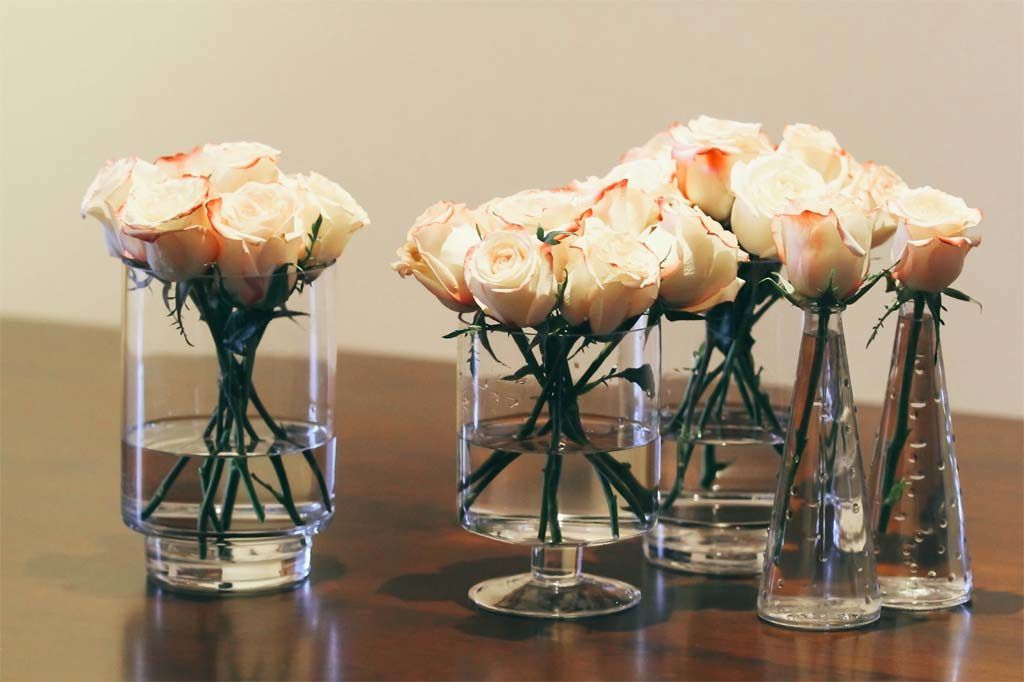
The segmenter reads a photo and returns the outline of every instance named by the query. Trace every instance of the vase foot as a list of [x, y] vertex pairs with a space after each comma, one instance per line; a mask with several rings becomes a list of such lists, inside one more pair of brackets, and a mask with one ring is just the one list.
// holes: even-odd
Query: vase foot
[[880, 618], [881, 605], [878, 599], [850, 598], [831, 598], [823, 599], [800, 597], [776, 597], [767, 604], [759, 604], [757, 613], [759, 618], [774, 625], [795, 629], [820, 631], [848, 629], [869, 625]]
[[971, 598], [972, 587], [970, 582], [962, 579], [934, 578], [902, 578], [880, 577], [879, 582], [882, 595], [882, 607], [891, 609], [921, 611], [951, 608], [968, 602]]
[[284, 590], [294, 587], [306, 579], [309, 573], [312, 538], [309, 534], [271, 538], [207, 540], [205, 553], [201, 552], [200, 544], [197, 540], [156, 536], [146, 536], [146, 564], [149, 578], [159, 585], [170, 590], [200, 594], [249, 594]]
[[611, 614], [628, 609], [639, 603], [641, 596], [640, 590], [624, 582], [581, 573], [575, 580], [558, 583], [536, 579], [531, 572], [492, 579], [474, 585], [469, 592], [470, 599], [480, 608], [499, 613], [528, 617], [560, 619], [573, 619]]

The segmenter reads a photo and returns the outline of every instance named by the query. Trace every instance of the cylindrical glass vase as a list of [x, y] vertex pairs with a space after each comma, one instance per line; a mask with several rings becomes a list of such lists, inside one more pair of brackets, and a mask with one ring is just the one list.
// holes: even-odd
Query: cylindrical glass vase
[[856, 414], [839, 307], [806, 310], [785, 450], [777, 487], [757, 606], [758, 616], [776, 625], [809, 630], [848, 629], [868, 624], [880, 618], [881, 604], [869, 520], [870, 508], [860, 450]]
[[459, 397], [459, 519], [465, 529], [490, 538], [532, 548], [531, 572], [488, 580], [471, 588], [470, 597], [481, 609], [543, 618], [576, 618], [616, 612], [637, 604], [640, 590], [626, 583], [581, 573], [582, 548], [622, 540], [645, 533], [656, 523], [660, 454], [659, 421], [660, 329], [641, 320], [629, 331], [600, 336], [502, 329], [496, 326], [467, 333], [460, 338], [458, 371]]
[[926, 610], [952, 607], [971, 600], [972, 576], [964, 531], [964, 515], [942, 357], [934, 322], [921, 294], [919, 300], [906, 302], [901, 309], [894, 342], [892, 361], [872, 469], [872, 490], [874, 494], [873, 526], [883, 607], [910, 610]]
[[779, 298], [774, 288], [761, 282], [780, 267], [779, 262], [758, 259], [741, 265], [740, 275], [746, 282], [733, 302], [721, 304], [706, 313], [703, 324], [683, 321], [672, 323], [666, 329], [666, 346], [695, 348], [689, 358], [674, 357], [663, 386], [663, 430], [666, 472], [659, 525], [645, 538], [644, 551], [648, 561], [674, 570], [717, 575], [755, 575], [761, 570], [785, 428], [785, 409], [761, 383], [762, 366], [754, 356], [756, 326]]
[[332, 518], [335, 447], [334, 410], [336, 347], [333, 329], [333, 270], [296, 271], [292, 266], [265, 277], [227, 278], [212, 273], [181, 282], [163, 282], [141, 267], [126, 266], [123, 318], [124, 402], [122, 440], [122, 517], [127, 526], [145, 535], [147, 572], [152, 580], [171, 589], [209, 593], [243, 593], [279, 589], [299, 583], [309, 574], [312, 537]]

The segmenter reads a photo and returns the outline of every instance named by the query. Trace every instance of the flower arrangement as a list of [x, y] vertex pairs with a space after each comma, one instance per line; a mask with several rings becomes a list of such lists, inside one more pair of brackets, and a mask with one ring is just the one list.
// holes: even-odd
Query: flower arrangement
[[[231, 530], [233, 513], [241, 485], [259, 522], [264, 523], [266, 495], [283, 508], [295, 527], [303, 524], [281, 455], [300, 449], [319, 487], [323, 509], [330, 513], [332, 503], [328, 484], [313, 453], [270, 414], [252, 379], [257, 352], [268, 326], [280, 319], [296, 322], [304, 314], [288, 308], [292, 293], [315, 286], [318, 276], [337, 261], [353, 233], [370, 223], [367, 214], [343, 188], [317, 173], [286, 175], [277, 168], [280, 151], [259, 143], [204, 144], [188, 152], [161, 157], [150, 163], [134, 157], [110, 160], [99, 171], [82, 200], [82, 215], [95, 217], [102, 224], [109, 254], [125, 263], [134, 288], [158, 288], [168, 313], [186, 343], [192, 346], [182, 313], [194, 308], [214, 343], [219, 370], [217, 400], [201, 438], [206, 450], [200, 454], [201, 505], [196, 520], [203, 555], [208, 531], [222, 534]], [[139, 513], [142, 522], [157, 512], [193, 455], [178, 458]], [[277, 479], [274, 484], [250, 471], [249, 460], [258, 447], [267, 454]], [[255, 427], [249, 409], [254, 409], [264, 426]]]

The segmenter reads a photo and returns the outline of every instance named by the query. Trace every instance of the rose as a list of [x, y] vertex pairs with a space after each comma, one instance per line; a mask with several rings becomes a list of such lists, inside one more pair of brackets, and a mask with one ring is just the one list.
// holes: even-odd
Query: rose
[[537, 326], [547, 318], [557, 302], [557, 286], [553, 272], [550, 246], [541, 242], [525, 227], [514, 227], [490, 233], [470, 249], [465, 261], [465, 276], [468, 287], [483, 312], [506, 325], [523, 328]]
[[596, 197], [593, 205], [584, 216], [598, 218], [602, 223], [615, 231], [637, 237], [643, 232], [661, 220], [661, 210], [657, 200], [654, 196], [632, 185], [629, 180], [623, 179], [606, 188]]
[[798, 123], [788, 125], [784, 128], [782, 139], [778, 147], [778, 152], [795, 156], [820, 174], [830, 190], [837, 191], [846, 183], [850, 175], [851, 157], [839, 144], [833, 133], [810, 124]]
[[817, 196], [826, 192], [826, 184], [820, 174], [800, 160], [785, 154], [774, 153], [764, 155], [747, 162], [738, 162], [732, 170], [731, 185], [737, 199], [732, 208], [730, 224], [745, 251], [763, 258], [775, 258], [776, 251], [772, 236], [772, 219], [785, 209], [790, 200]]
[[589, 321], [593, 334], [606, 334], [616, 330], [627, 320], [646, 312], [657, 298], [660, 270], [658, 259], [652, 251], [636, 238], [613, 230], [597, 218], [591, 217], [584, 221], [583, 236], [572, 236], [560, 245], [560, 257], [556, 267], [567, 277], [561, 309], [563, 314], [571, 324], [576, 325]]
[[721, 303], [734, 300], [745, 281], [737, 277], [739, 262], [749, 259], [740, 248], [736, 237], [698, 208], [666, 203], [663, 207], [663, 221], [644, 238], [644, 244], [653, 252], [661, 266], [661, 280], [659, 297], [668, 308], [697, 313], [708, 310]]
[[465, 280], [464, 265], [469, 249], [480, 242], [480, 234], [477, 229], [477, 214], [467, 209], [465, 205], [442, 201], [432, 206], [416, 219], [407, 236], [407, 241], [398, 251], [399, 261], [391, 265], [403, 278], [412, 275], [445, 306], [458, 312], [469, 312], [477, 309], [474, 300]]
[[145, 247], [140, 241], [123, 233], [116, 214], [124, 204], [133, 186], [142, 183], [157, 182], [165, 176], [155, 165], [131, 157], [107, 161], [101, 168], [85, 192], [81, 206], [82, 217], [91, 216], [100, 221], [104, 228], [104, 236], [108, 251], [114, 257], [126, 257], [145, 262]]
[[191, 175], [209, 178], [212, 196], [232, 192], [248, 182], [274, 183], [279, 177], [277, 162], [281, 152], [264, 144], [249, 142], [206, 144], [187, 152], [159, 158], [155, 163], [169, 174], [180, 176]]
[[589, 177], [584, 180], [573, 180], [570, 187], [593, 202], [608, 188], [624, 180], [628, 181], [630, 187], [643, 191], [655, 198], [666, 197], [681, 201], [685, 201], [678, 187], [676, 178], [677, 166], [670, 157], [664, 158], [642, 158], [621, 163], [615, 166], [604, 176], [599, 178], [594, 176]]
[[523, 226], [534, 231], [539, 227], [546, 232], [557, 230], [570, 230], [588, 206], [583, 196], [569, 187], [552, 190], [543, 190], [531, 189], [522, 191], [507, 197], [498, 197], [486, 202], [477, 209], [480, 227], [484, 234], [511, 226]]
[[338, 184], [315, 172], [281, 177], [281, 182], [296, 191], [303, 205], [303, 220], [311, 227], [319, 216], [322, 220], [316, 238], [309, 247], [306, 267], [312, 268], [327, 265], [339, 258], [353, 233], [370, 224], [369, 216], [347, 191]]
[[137, 183], [132, 187], [124, 204], [117, 214], [123, 234], [138, 240], [144, 247], [145, 260], [156, 276], [165, 281], [182, 281], [201, 275], [217, 258], [219, 251], [218, 241], [210, 226], [205, 205], [208, 192], [207, 180], [189, 177], [180, 179], [168, 179], [153, 183]]
[[895, 233], [897, 221], [888, 208], [888, 202], [898, 191], [908, 186], [890, 167], [868, 161], [863, 164], [852, 163], [849, 180], [842, 190], [859, 201], [867, 209], [872, 220], [872, 248], [879, 246], [889, 239]]
[[267, 301], [266, 297], [278, 280], [271, 276], [286, 268], [288, 289], [293, 285], [297, 274], [297, 264], [307, 245], [308, 218], [296, 191], [279, 183], [248, 182], [236, 191], [208, 201], [207, 208], [211, 225], [219, 236], [220, 250], [217, 261], [224, 287], [244, 306], [280, 304], [279, 300]]
[[978, 225], [982, 217], [981, 210], [968, 207], [963, 199], [930, 187], [912, 189], [906, 188], [897, 191], [888, 204], [888, 210], [899, 220], [893, 252], [899, 258], [892, 274], [904, 285], [917, 291], [940, 292], [952, 284], [962, 271], [964, 260], [971, 249], [981, 243], [980, 236], [967, 234], [969, 229]]
[[851, 198], [841, 194], [831, 194], [826, 196], [806, 198], [791, 202], [787, 208], [772, 220], [772, 232], [780, 260], [785, 264], [786, 278], [799, 295], [815, 300], [830, 291], [840, 301], [855, 292], [864, 280], [869, 264], [868, 253], [871, 237], [871, 225], [862, 207]]

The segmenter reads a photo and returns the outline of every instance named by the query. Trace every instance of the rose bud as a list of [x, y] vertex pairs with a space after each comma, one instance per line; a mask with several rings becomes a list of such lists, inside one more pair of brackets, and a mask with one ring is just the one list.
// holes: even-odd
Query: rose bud
[[125, 203], [131, 188], [135, 185], [161, 181], [165, 175], [152, 164], [131, 157], [108, 161], [103, 165], [86, 191], [81, 206], [82, 217], [91, 216], [103, 223], [106, 246], [110, 255], [118, 258], [127, 257], [145, 263], [145, 248], [142, 242], [122, 232], [117, 217], [117, 213]]
[[267, 295], [275, 281], [274, 274], [287, 266], [288, 290], [294, 284], [297, 274], [297, 264], [307, 245], [307, 233], [309, 226], [305, 224], [301, 203], [295, 191], [279, 183], [248, 182], [236, 191], [211, 200], [207, 204], [210, 223], [219, 237], [220, 251], [217, 261], [224, 287], [243, 306], [274, 306], [283, 302], [278, 300], [267, 301]]
[[615, 331], [627, 320], [646, 312], [657, 298], [660, 270], [658, 259], [652, 251], [636, 238], [613, 230], [598, 218], [590, 217], [584, 221], [583, 235], [571, 237], [560, 245], [564, 250], [556, 265], [560, 277], [567, 276], [561, 310], [563, 314], [573, 326], [589, 321], [593, 334], [605, 334]]
[[404, 278], [412, 275], [445, 306], [457, 312], [470, 312], [477, 308], [465, 279], [464, 268], [467, 254], [472, 247], [481, 241], [477, 226], [477, 215], [463, 204], [442, 201], [432, 206], [417, 218], [407, 235], [407, 241], [397, 252], [400, 260], [390, 266]]
[[511, 227], [487, 235], [482, 241], [472, 247], [466, 257], [465, 270], [466, 282], [477, 303], [485, 314], [511, 327], [533, 327], [543, 323], [557, 303], [557, 286], [553, 272], [550, 247], [537, 239], [535, 233], [524, 227]]
[[784, 128], [782, 139], [778, 147], [778, 152], [791, 155], [799, 159], [819, 173], [831, 191], [838, 191], [848, 180], [850, 173], [852, 160], [848, 153], [841, 147], [833, 133], [809, 124], [798, 123], [788, 125]]
[[644, 238], [644, 242], [654, 254], [661, 265], [661, 282], [658, 295], [668, 308], [697, 313], [706, 311], [721, 303], [733, 301], [744, 283], [738, 276], [738, 262], [748, 260], [748, 256], [740, 248], [736, 237], [698, 208], [679, 204], [663, 203], [661, 223]]
[[967, 253], [982, 242], [979, 236], [967, 234], [969, 229], [978, 225], [982, 217], [981, 210], [968, 207], [963, 199], [930, 187], [898, 190], [889, 203], [889, 211], [899, 221], [893, 250], [899, 262], [893, 272], [897, 280], [911, 289], [927, 292], [940, 292], [953, 283], [962, 270]]
[[890, 167], [868, 161], [863, 164], [851, 164], [851, 175], [842, 192], [851, 196], [859, 201], [869, 213], [872, 223], [872, 248], [879, 246], [889, 239], [895, 232], [898, 219], [889, 211], [888, 204], [896, 192], [908, 186]]
[[124, 234], [138, 240], [144, 245], [146, 261], [155, 275], [163, 281], [183, 281], [203, 274], [217, 258], [219, 251], [218, 241], [210, 226], [205, 205], [207, 198], [208, 187], [205, 179], [191, 178], [169, 179], [149, 184], [136, 184], [131, 190], [124, 205], [117, 213]]
[[480, 206], [477, 210], [480, 217], [480, 226], [483, 234], [513, 226], [522, 226], [535, 232], [539, 226], [545, 233], [558, 230], [562, 231], [571, 229], [588, 206], [583, 196], [569, 187], [552, 190], [525, 190], [510, 196], [494, 198]]
[[179, 176], [192, 175], [209, 179], [212, 197], [234, 191], [248, 182], [274, 183], [279, 177], [277, 162], [281, 152], [264, 144], [249, 142], [206, 144], [187, 152], [159, 158], [154, 162], [168, 173]]
[[795, 157], [777, 153], [762, 155], [750, 161], [737, 163], [732, 171], [732, 188], [736, 195], [736, 201], [732, 208], [730, 226], [742, 246], [747, 252], [763, 258], [776, 258], [776, 249], [772, 234], [772, 219], [783, 212], [791, 200], [819, 196], [826, 192], [826, 183], [819, 173]]
[[[296, 191], [302, 204], [303, 222], [308, 223], [307, 232], [319, 217], [321, 221], [315, 241], [307, 242], [308, 269], [330, 264], [341, 255], [353, 233], [370, 224], [369, 216], [347, 191], [338, 184], [314, 172], [281, 177], [281, 182]], [[306, 238], [312, 240], [312, 233]]]
[[772, 221], [772, 233], [780, 259], [785, 265], [786, 277], [797, 293], [807, 298], [817, 299], [830, 290], [837, 299], [844, 299], [856, 291], [863, 282], [868, 269], [871, 228], [868, 218], [860, 205], [851, 198], [840, 193], [794, 201]]

